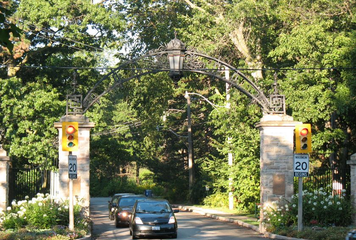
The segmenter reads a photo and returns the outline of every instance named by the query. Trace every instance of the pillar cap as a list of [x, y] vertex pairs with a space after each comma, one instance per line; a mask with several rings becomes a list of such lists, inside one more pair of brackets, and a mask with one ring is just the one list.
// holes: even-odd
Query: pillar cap
[[0, 161], [10, 161], [10, 157], [8, 155], [7, 157], [7, 152], [3, 149], [1, 143], [0, 146]]
[[295, 127], [295, 125], [300, 124], [302, 124], [302, 122], [293, 121], [293, 117], [288, 115], [282, 114], [267, 114], [262, 117], [260, 122], [256, 124], [256, 128], [271, 127]]
[[2, 144], [0, 144], [0, 156], [7, 156], [7, 152], [2, 148]]
[[351, 155], [350, 160], [347, 161], [347, 164], [352, 165], [356, 165], [356, 153], [355, 153]]
[[62, 122], [78, 122], [80, 128], [93, 128], [95, 127], [95, 123], [94, 122], [90, 122], [88, 117], [87, 117], [83, 115], [66, 115], [62, 117], [61, 116], [60, 122], [55, 122], [54, 125], [55, 128], [61, 128], [62, 126]]

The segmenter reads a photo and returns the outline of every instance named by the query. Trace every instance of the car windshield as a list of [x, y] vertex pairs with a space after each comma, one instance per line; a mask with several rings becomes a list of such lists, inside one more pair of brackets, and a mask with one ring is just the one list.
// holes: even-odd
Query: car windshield
[[171, 212], [171, 210], [168, 204], [163, 202], [139, 202], [136, 207], [136, 212], [141, 213], [162, 213]]
[[119, 204], [122, 207], [132, 207], [135, 203], [136, 200], [141, 198], [121, 198]]

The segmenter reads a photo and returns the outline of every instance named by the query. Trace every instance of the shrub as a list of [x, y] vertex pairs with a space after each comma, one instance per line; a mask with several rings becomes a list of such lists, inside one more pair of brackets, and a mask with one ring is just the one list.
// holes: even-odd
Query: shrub
[[213, 194], [208, 196], [203, 200], [204, 204], [204, 205], [212, 207], [228, 207], [229, 205], [229, 200], [228, 193], [217, 192]]
[[[345, 194], [341, 195], [342, 196], [336, 195], [332, 196], [327, 193], [322, 188], [313, 192], [303, 191], [302, 197], [303, 211], [303, 226], [314, 226], [316, 225], [321, 227], [338, 226], [347, 226], [351, 224], [353, 211], [351, 201], [345, 198]], [[280, 201], [274, 202], [269, 205], [264, 206], [263, 213], [264, 217], [262, 220], [263, 224], [266, 224], [266, 229], [269, 231], [274, 232], [283, 228], [297, 225], [298, 207], [298, 195], [293, 195], [291, 200], [284, 199], [280, 199]]]
[[[42, 231], [41, 235], [48, 234], [56, 236], [56, 239], [61, 239], [60, 235], [68, 236], [68, 239], [72, 239], [83, 236], [89, 231], [89, 219], [84, 216], [82, 207], [77, 203], [74, 207], [74, 213], [76, 232], [70, 232], [67, 227], [69, 223], [69, 211], [68, 202], [65, 202], [51, 199], [49, 195], [39, 194], [34, 198], [28, 201], [28, 197], [22, 201], [18, 201], [14, 200], [8, 208], [4, 211], [0, 211], [0, 229], [5, 230], [17, 230], [19, 234], [25, 230], [34, 233], [38, 232], [38, 230], [52, 229], [44, 234]], [[39, 240], [40, 236], [36, 236]]]

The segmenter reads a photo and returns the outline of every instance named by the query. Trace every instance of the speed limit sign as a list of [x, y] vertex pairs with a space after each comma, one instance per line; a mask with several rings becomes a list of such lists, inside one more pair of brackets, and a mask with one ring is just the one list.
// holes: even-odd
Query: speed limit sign
[[309, 173], [309, 154], [294, 154], [294, 176], [297, 177], [308, 177]]
[[75, 155], [69, 155], [68, 158], [68, 169], [69, 179], [77, 179], [77, 156]]

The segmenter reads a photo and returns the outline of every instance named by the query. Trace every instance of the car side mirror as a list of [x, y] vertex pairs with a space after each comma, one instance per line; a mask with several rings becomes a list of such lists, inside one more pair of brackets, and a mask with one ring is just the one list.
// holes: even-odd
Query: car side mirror
[[175, 213], [179, 213], [179, 209], [174, 209], [173, 212]]

